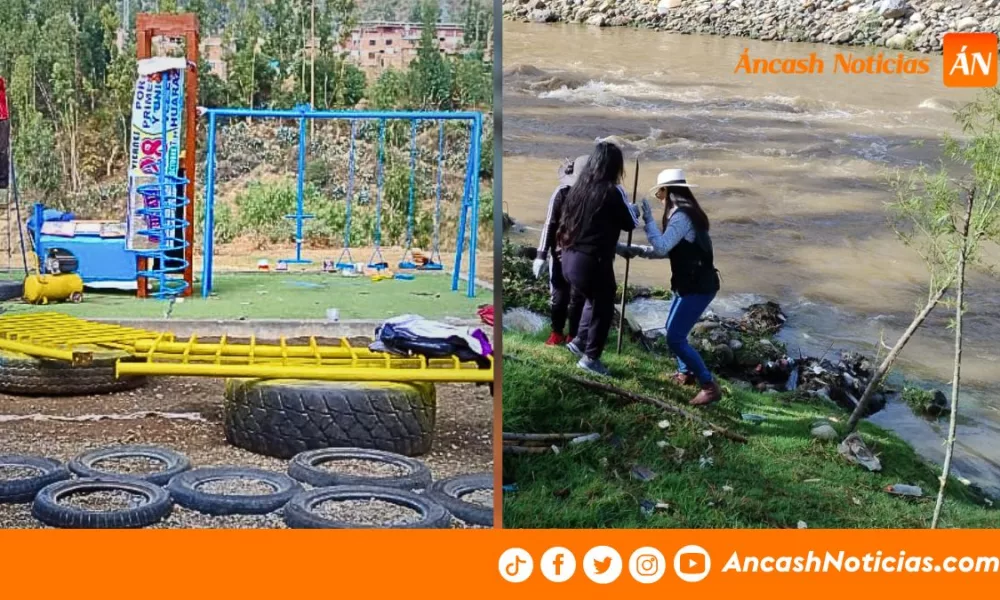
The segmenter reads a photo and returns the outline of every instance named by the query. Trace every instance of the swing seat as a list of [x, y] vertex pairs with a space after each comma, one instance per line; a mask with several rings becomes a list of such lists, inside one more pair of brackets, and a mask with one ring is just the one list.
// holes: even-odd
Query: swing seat
[[334, 264], [336, 269], [341, 271], [346, 270], [353, 270], [355, 267], [355, 263], [349, 262], [338, 262]]
[[417, 264], [413, 262], [409, 261], [403, 261], [398, 264], [398, 268], [403, 269], [417, 269]]
[[442, 271], [444, 266], [440, 263], [434, 262], [429, 262], [421, 267], [421, 270]]
[[368, 267], [374, 269], [379, 270], [383, 270], [388, 269], [389, 266], [388, 263], [383, 261], [384, 262], [370, 263], [369, 262]]
[[399, 280], [410, 281], [415, 279], [415, 275], [411, 274], [396, 274], [393, 279]]

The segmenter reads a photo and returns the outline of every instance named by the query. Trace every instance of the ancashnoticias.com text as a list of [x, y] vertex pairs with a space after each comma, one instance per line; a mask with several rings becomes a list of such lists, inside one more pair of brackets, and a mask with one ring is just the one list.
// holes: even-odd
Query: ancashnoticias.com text
[[992, 556], [968, 557], [947, 557], [940, 560], [925, 556], [908, 556], [904, 551], [894, 555], [884, 554], [880, 551], [873, 554], [869, 553], [859, 557], [840, 552], [836, 554], [828, 552], [822, 557], [810, 551], [806, 556], [741, 556], [737, 553], [733, 553], [723, 568], [721, 572], [748, 573], [823, 573], [830, 572], [869, 573], [1000, 573], [1000, 557]]

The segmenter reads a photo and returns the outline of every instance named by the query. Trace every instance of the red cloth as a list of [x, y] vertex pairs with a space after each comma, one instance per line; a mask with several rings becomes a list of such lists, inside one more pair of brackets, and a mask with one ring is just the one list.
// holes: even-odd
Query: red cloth
[[494, 326], [494, 309], [493, 305], [483, 305], [477, 313], [483, 323], [490, 326]]
[[7, 102], [7, 98], [4, 78], [0, 77], [0, 121], [9, 119], [9, 114]]

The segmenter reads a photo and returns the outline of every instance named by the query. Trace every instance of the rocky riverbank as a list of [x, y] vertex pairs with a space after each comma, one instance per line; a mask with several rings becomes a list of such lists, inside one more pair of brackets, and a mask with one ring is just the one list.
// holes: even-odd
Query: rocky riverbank
[[952, 31], [999, 31], [1000, 27], [1000, 0], [967, 0], [946, 2], [922, 0], [560, 0], [503, 0], [504, 18], [523, 21], [545, 23], [561, 22], [586, 24], [592, 26], [632, 26], [688, 34], [696, 33], [766, 40], [838, 44], [856, 46], [876, 46], [925, 52], [941, 52], [943, 34]]

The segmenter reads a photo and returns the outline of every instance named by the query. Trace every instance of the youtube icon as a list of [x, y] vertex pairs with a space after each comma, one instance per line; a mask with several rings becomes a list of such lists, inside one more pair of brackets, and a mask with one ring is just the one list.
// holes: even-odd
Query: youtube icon
[[709, 573], [711, 566], [711, 562], [710, 557], [704, 549], [696, 545], [690, 545], [682, 548], [675, 554], [674, 561], [674, 568], [677, 575], [681, 580], [688, 582], [698, 582], [705, 578]]

